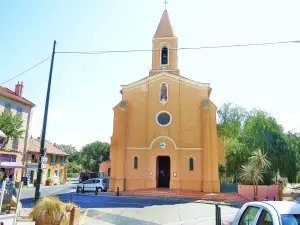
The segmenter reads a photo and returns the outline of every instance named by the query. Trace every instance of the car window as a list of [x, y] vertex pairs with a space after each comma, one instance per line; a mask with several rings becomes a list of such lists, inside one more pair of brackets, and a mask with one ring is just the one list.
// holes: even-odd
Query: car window
[[257, 225], [273, 225], [272, 217], [269, 212], [268, 212], [265, 210], [263, 210], [259, 218]]
[[95, 183], [100, 183], [100, 180], [95, 180]]
[[283, 215], [281, 215], [282, 223], [282, 225], [300, 225], [300, 214], [291, 215], [285, 214]]
[[250, 206], [248, 207], [247, 207], [240, 220], [238, 225], [254, 225], [254, 221], [259, 210], [259, 208], [257, 207]]
[[85, 184], [91, 184], [92, 182], [92, 180], [88, 180], [83, 183]]

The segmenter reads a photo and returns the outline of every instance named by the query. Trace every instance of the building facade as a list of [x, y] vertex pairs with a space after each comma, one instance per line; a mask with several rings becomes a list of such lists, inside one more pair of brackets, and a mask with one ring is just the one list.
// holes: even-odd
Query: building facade
[[[32, 113], [32, 109], [35, 105], [31, 102], [22, 96], [23, 92], [23, 81], [20, 85], [19, 81], [15, 88], [15, 92], [7, 88], [0, 86], [0, 112], [1, 114], [5, 108], [13, 112], [13, 114], [20, 113], [23, 121], [23, 128], [25, 131], [22, 137], [17, 139], [11, 140], [6, 144], [4, 148], [0, 150], [0, 162], [19, 162], [24, 164], [24, 158], [30, 136], [30, 132]], [[0, 168], [0, 173], [13, 174], [15, 180], [20, 181], [22, 176], [22, 169], [8, 169]]]
[[[62, 151], [55, 146], [45, 142], [45, 155], [47, 158], [47, 163], [42, 169], [42, 184], [45, 184], [47, 178], [51, 178], [52, 181], [57, 184], [62, 184], [66, 183], [67, 179], [68, 158], [68, 154]], [[26, 173], [27, 179], [29, 185], [33, 185], [34, 181], [37, 177], [37, 172], [39, 160], [40, 144], [40, 138], [35, 139], [31, 137], [29, 143], [29, 147], [27, 152]]]
[[176, 37], [170, 22], [168, 13], [165, 9], [152, 41], [152, 68], [148, 76], [136, 82], [126, 85], [121, 85], [122, 101], [114, 107], [114, 123], [113, 134], [111, 138], [110, 169], [111, 167], [110, 191], [116, 191], [119, 186], [119, 191], [154, 188], [163, 188], [193, 190], [208, 192], [220, 192], [220, 186], [218, 170], [218, 161], [224, 161], [224, 149], [217, 135], [216, 126], [216, 107], [210, 99], [211, 89], [209, 84], [191, 80], [182, 76], [178, 68], [178, 38]]

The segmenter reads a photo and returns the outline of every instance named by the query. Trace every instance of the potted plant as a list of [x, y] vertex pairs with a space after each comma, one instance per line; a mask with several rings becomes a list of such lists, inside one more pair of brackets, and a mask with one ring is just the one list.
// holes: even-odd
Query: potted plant
[[29, 218], [33, 219], [36, 223], [36, 225], [72, 225], [79, 224], [79, 220], [75, 218], [79, 218], [80, 214], [80, 208], [74, 204], [72, 203], [64, 203], [57, 198], [58, 197], [51, 196], [49, 197], [45, 197], [41, 199], [37, 202], [33, 208], [32, 212], [29, 214]]
[[46, 181], [46, 186], [50, 186], [52, 183], [52, 179], [51, 178], [47, 178]]

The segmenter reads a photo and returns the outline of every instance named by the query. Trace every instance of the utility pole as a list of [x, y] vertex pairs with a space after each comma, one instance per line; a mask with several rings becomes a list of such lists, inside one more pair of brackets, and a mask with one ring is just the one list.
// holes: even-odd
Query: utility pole
[[50, 94], [52, 77], [53, 66], [55, 53], [56, 41], [54, 40], [52, 55], [49, 75], [47, 92], [46, 99], [44, 114], [43, 125], [41, 138], [40, 149], [40, 153], [38, 166], [37, 177], [36, 187], [35, 194], [35, 203], [39, 200], [40, 196], [40, 189], [42, 173], [42, 157], [44, 157], [45, 151], [45, 140], [47, 123], [48, 111]]

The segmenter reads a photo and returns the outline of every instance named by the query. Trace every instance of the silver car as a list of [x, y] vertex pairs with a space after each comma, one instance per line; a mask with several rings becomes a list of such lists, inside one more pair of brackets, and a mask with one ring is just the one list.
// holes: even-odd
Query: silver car
[[300, 201], [291, 201], [293, 202], [285, 201], [265, 201], [263, 202], [250, 202], [243, 205], [236, 215], [233, 221], [232, 225], [300, 225]]

